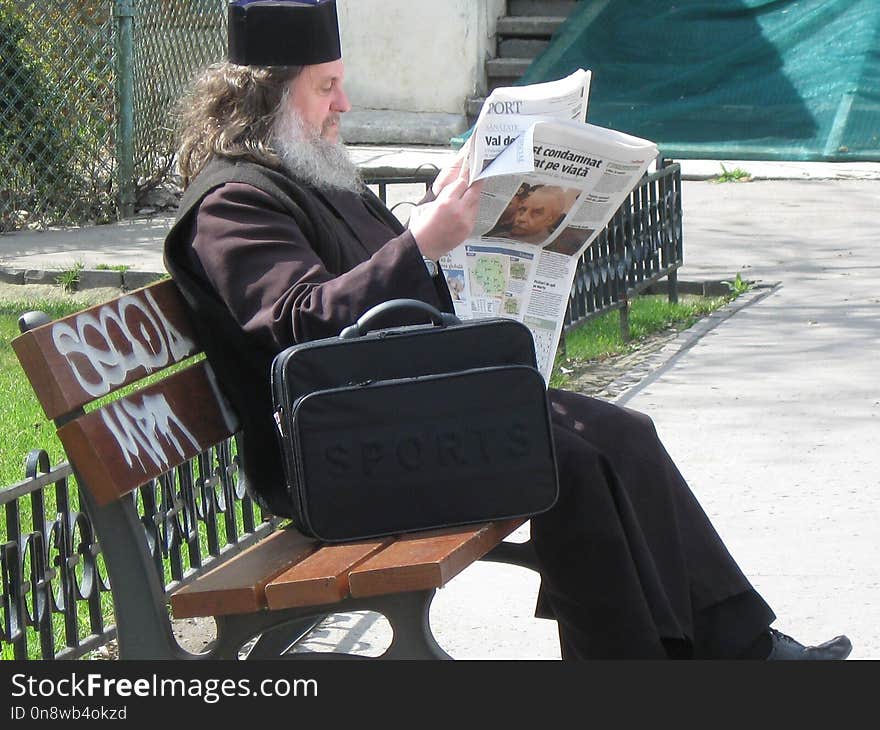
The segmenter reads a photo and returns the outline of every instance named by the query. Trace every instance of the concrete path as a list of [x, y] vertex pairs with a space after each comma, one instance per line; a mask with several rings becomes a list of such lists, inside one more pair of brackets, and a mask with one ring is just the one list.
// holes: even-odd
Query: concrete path
[[[755, 175], [755, 182], [718, 185], [700, 180], [720, 169], [715, 163], [685, 163], [683, 193], [685, 262], [682, 280], [749, 278], [768, 286], [683, 335], [664, 350], [664, 364], [618, 400], [651, 415], [664, 442], [738, 562], [778, 614], [777, 627], [808, 643], [846, 632], [854, 642], [853, 659], [880, 659], [880, 364], [880, 260], [876, 222], [880, 209], [880, 166], [734, 163]], [[532, 618], [538, 579], [529, 572], [506, 566], [480, 564], [469, 569], [437, 594], [431, 620], [440, 644], [456, 658], [559, 658], [555, 623]], [[0, 267], [38, 270], [73, 263], [129, 263], [139, 271], [162, 271], [160, 247], [167, 217], [81, 230], [0, 236]], [[387, 628], [375, 616], [343, 615], [323, 626], [304, 648], [315, 651], [343, 643], [365, 653], [378, 653], [388, 638]], [[365, 149], [373, 164], [411, 162], [419, 153]], [[436, 152], [440, 165], [449, 154]]]
[[624, 396], [623, 403], [653, 415], [659, 433], [738, 562], [777, 613], [778, 627], [802, 640], [820, 641], [845, 631], [854, 642], [853, 658], [880, 658], [880, 308], [880, 264], [876, 222], [880, 209], [880, 182], [823, 180], [735, 184], [684, 183], [685, 278], [724, 278], [739, 270], [745, 278], [781, 283], [773, 292], [720, 324], [666, 368]]

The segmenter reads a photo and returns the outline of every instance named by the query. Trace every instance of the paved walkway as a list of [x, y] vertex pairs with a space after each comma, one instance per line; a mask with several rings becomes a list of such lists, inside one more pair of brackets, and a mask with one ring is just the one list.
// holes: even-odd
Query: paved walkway
[[854, 642], [853, 658], [880, 658], [880, 375], [880, 266], [876, 220], [880, 207], [880, 183], [873, 181], [771, 181], [737, 185], [692, 184], [685, 187], [685, 277], [720, 278], [741, 270], [746, 278], [780, 282], [780, 287], [711, 331], [663, 371], [622, 398], [627, 405], [651, 413], [666, 444], [735, 557], [777, 613], [779, 628], [813, 642], [846, 631]]
[[[683, 186], [685, 261], [681, 279], [730, 279], [738, 272], [767, 286], [667, 345], [656, 369], [618, 398], [620, 402], [651, 414], [663, 440], [737, 560], [780, 617], [776, 626], [805, 641], [820, 641], [845, 631], [854, 642], [853, 659], [880, 659], [880, 375], [880, 269], [876, 223], [880, 207], [880, 166], [811, 167], [734, 163], [762, 178], [750, 183], [713, 184], [689, 175]], [[538, 581], [531, 573], [507, 566], [478, 564], [438, 593], [431, 618], [440, 644], [456, 658], [558, 658], [554, 623], [531, 618]], [[6, 235], [0, 238], [0, 266], [38, 268], [66, 256], [133, 264], [146, 271], [160, 261], [158, 247], [163, 221], [156, 219], [102, 227], [106, 248], [90, 237], [99, 231]], [[373, 616], [337, 616], [306, 647], [314, 649], [345, 642], [367, 653], [376, 652], [388, 634]], [[343, 634], [339, 627], [355, 627], [355, 633]], [[764, 176], [759, 169], [778, 171]]]

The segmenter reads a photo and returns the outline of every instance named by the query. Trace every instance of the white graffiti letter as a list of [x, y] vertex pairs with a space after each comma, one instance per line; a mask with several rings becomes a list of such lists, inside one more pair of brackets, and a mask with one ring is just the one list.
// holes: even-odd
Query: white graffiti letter
[[140, 406], [129, 399], [122, 399], [101, 412], [102, 420], [117, 442], [128, 466], [133, 467], [133, 457], [139, 462], [142, 471], [147, 472], [143, 458], [147, 458], [157, 467], [170, 468], [171, 464], [165, 449], [166, 444], [171, 444], [182, 459], [186, 452], [178, 439], [177, 432], [187, 439], [197, 451], [203, 450], [197, 440], [173, 412], [164, 395], [145, 395]]
[[[195, 349], [193, 343], [179, 332], [166, 318], [150, 293], [146, 291], [147, 304], [132, 294], [117, 300], [117, 309], [106, 305], [93, 314], [80, 314], [74, 321], [75, 327], [63, 322], [57, 323], [52, 330], [53, 340], [57, 350], [67, 361], [77, 381], [86, 393], [94, 397], [105, 395], [141, 367], [148, 373], [182, 359]], [[124, 341], [118, 346], [114, 343], [113, 334], [115, 330]]]
[[168, 343], [175, 361], [179, 361], [195, 350], [195, 346], [193, 342], [180, 333], [168, 320], [161, 309], [156, 303], [150, 291], [145, 291], [144, 295], [150, 304], [163, 326]]

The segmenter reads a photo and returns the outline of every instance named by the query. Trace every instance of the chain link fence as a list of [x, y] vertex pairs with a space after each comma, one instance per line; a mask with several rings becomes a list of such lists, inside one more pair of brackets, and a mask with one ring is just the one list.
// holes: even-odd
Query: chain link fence
[[109, 221], [130, 215], [145, 193], [169, 180], [173, 163], [173, 132], [170, 111], [182, 89], [196, 71], [225, 56], [226, 0], [0, 0], [0, 231]]
[[196, 71], [226, 57], [227, 0], [130, 0], [123, 4], [117, 0], [116, 5], [126, 4], [134, 7], [133, 25], [132, 114], [134, 123], [132, 165], [131, 175], [123, 169], [121, 179], [130, 181], [131, 189], [122, 191], [123, 202], [136, 204], [144, 192], [169, 179], [173, 164], [173, 131], [170, 111], [184, 87]]

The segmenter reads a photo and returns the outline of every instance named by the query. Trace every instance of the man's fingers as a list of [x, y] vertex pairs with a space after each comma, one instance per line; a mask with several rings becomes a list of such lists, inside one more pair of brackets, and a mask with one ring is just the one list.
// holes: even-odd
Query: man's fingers
[[460, 176], [444, 188], [438, 198], [461, 198], [467, 195], [469, 200], [478, 198], [483, 186], [483, 181], [479, 181], [473, 185], [469, 185], [469, 173], [465, 169]]
[[467, 178], [462, 178], [460, 176], [444, 187], [437, 199], [461, 198], [467, 187]]
[[467, 157], [468, 145], [466, 144], [457, 152], [451, 163], [445, 166], [438, 174], [432, 186], [435, 197], [439, 197], [439, 195], [446, 187], [457, 179], [461, 174], [462, 167], [466, 167], [464, 163]]
[[484, 181], [480, 180], [469, 187], [465, 190], [462, 196], [463, 200], [469, 204], [474, 205], [478, 204], [479, 198], [484, 185]]

